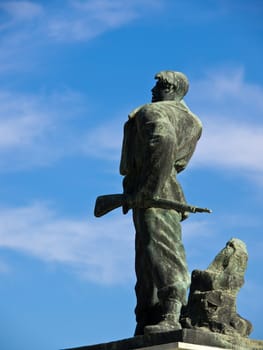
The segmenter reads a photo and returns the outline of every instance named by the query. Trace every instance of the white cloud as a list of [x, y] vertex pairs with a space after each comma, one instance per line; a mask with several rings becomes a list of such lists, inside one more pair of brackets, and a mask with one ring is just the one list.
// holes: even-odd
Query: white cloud
[[133, 249], [134, 234], [130, 222], [130, 218], [126, 217], [93, 219], [68, 219], [59, 217], [54, 210], [49, 208], [46, 204], [40, 203], [37, 203], [23, 208], [0, 209], [0, 247], [22, 252], [29, 254], [46, 262], [64, 264], [71, 268], [82, 277], [100, 283], [122, 283], [133, 277]]
[[2, 9], [8, 13], [12, 19], [19, 20], [29, 20], [43, 14], [43, 9], [41, 5], [31, 1], [2, 1], [0, 5], [0, 10]]
[[252, 179], [261, 178], [263, 174], [263, 158], [262, 154], [263, 142], [263, 125], [262, 121], [263, 107], [263, 86], [245, 81], [244, 69], [229, 69], [210, 72], [205, 79], [191, 83], [190, 101], [189, 104], [195, 113], [199, 115], [204, 125], [202, 138], [199, 142], [197, 149], [192, 161], [194, 165], [205, 167], [229, 168], [227, 170], [241, 170], [238, 174], [248, 176]]
[[245, 118], [247, 120], [251, 122], [257, 117], [261, 117], [263, 110], [263, 102], [262, 98], [263, 94], [263, 86], [250, 82], [245, 79], [245, 71], [243, 67], [236, 68], [228, 67], [209, 71], [203, 79], [191, 82], [189, 95], [193, 103], [197, 104], [201, 112], [205, 112], [208, 117], [211, 113], [223, 117], [224, 115], [231, 120], [239, 121]]
[[[33, 256], [45, 263], [63, 266], [77, 274], [80, 278], [103, 284], [121, 284], [134, 279], [134, 230], [131, 215], [121, 216], [120, 210], [99, 219], [93, 218], [67, 218], [59, 214], [49, 203], [37, 202], [24, 207], [0, 208], [0, 248]], [[187, 259], [191, 270], [198, 268], [205, 269], [230, 238], [229, 234], [228, 219], [224, 219], [224, 223], [228, 229], [224, 234], [221, 228], [214, 226], [213, 220], [192, 217], [182, 225], [183, 239], [185, 243]], [[8, 273], [10, 266], [0, 262], [0, 273]], [[244, 216], [239, 216], [239, 225], [244, 220]], [[261, 257], [258, 253], [256, 263], [260, 263]], [[257, 239], [257, 245], [261, 246], [261, 241]]]
[[119, 161], [121, 154], [122, 141], [123, 131], [122, 121], [118, 120], [118, 121], [111, 120], [111, 122], [98, 127], [91, 130], [84, 136], [80, 145], [80, 149], [86, 154], [90, 156], [110, 160], [117, 160]]
[[215, 167], [227, 168], [237, 170], [242, 170], [246, 172], [246, 174], [258, 172], [263, 173], [263, 156], [262, 152], [263, 146], [263, 125], [258, 126], [244, 123], [236, 123], [222, 118], [218, 120], [212, 119], [214, 120], [208, 122], [202, 139], [199, 143], [195, 157], [195, 164], [200, 166], [211, 167], [217, 166]]
[[63, 43], [68, 43], [91, 40], [107, 31], [117, 29], [133, 21], [138, 18], [149, 16], [161, 9], [163, 5], [162, 1], [158, 0], [154, 2], [147, 0], [137, 1], [105, 0], [101, 1], [95, 0], [87, 1], [65, 1], [62, 6], [55, 2], [52, 6], [48, 4], [41, 5], [31, 1], [5, 1], [0, 3], [0, 11], [6, 15], [1, 16], [2, 23], [0, 23], [0, 74], [7, 74], [11, 72], [24, 71], [29, 72], [37, 68], [46, 56], [46, 52], [52, 50], [52, 44]]
[[129, 0], [93, 0], [86, 2], [80, 1], [71, 1], [72, 7], [80, 11], [84, 11], [92, 18], [96, 19], [102, 23], [106, 23], [110, 27], [115, 27], [129, 22], [146, 14], [146, 11], [160, 10], [163, 6], [160, 0], [155, 1], [147, 0], [133, 0], [132, 2]]
[[19, 96], [15, 94], [9, 94], [5, 92], [0, 92], [0, 152], [10, 149], [25, 147], [35, 142], [38, 137], [48, 128], [51, 126], [51, 119], [46, 116], [43, 110], [38, 110], [39, 104], [37, 106], [35, 99], [29, 96]]
[[122, 121], [118, 120], [93, 128], [88, 131], [83, 128], [82, 121], [82, 116], [89, 120], [89, 110], [86, 96], [72, 91], [66, 90], [59, 93], [43, 94], [24, 94], [0, 90], [0, 172], [11, 171], [23, 169], [31, 169], [32, 167], [47, 166], [53, 163], [57, 160], [66, 156], [78, 155], [119, 161], [121, 149], [123, 128]]
[[[120, 216], [120, 209], [112, 214], [99, 219], [87, 218], [76, 219], [61, 217], [50, 204], [37, 202], [25, 207], [9, 208], [0, 208], [0, 247], [28, 254], [47, 263], [65, 265], [81, 277], [97, 283], [114, 284], [120, 284], [134, 278], [134, 230], [131, 215]], [[196, 250], [198, 238], [205, 239], [209, 234], [210, 240], [213, 232], [206, 221], [196, 222], [192, 219], [190, 223], [183, 223], [183, 236], [192, 250]]]
[[[41, 52], [49, 45], [55, 42], [62, 42], [87, 41], [96, 37], [107, 31], [119, 28], [129, 23], [138, 18], [147, 17], [163, 7], [162, 1], [158, 0], [153, 2], [149, 0], [121, 1], [123, 0], [100, 0], [76, 1], [66, 1], [62, 6], [56, 3], [51, 6], [46, 4], [41, 5], [31, 1], [5, 1], [0, 3], [0, 8], [6, 15], [2, 17], [2, 22], [0, 25], [0, 33], [4, 34], [0, 38], [0, 71], [5, 73], [9, 71], [25, 69], [31, 69], [40, 59]], [[34, 59], [37, 55], [38, 59]]]
[[92, 0], [88, 2], [74, 1], [70, 1], [71, 7], [71, 12], [65, 11], [59, 15], [52, 18], [48, 23], [48, 34], [53, 38], [60, 40], [88, 40], [102, 33], [107, 30], [118, 27], [126, 23], [131, 21], [137, 17], [136, 11], [133, 10], [134, 5], [128, 6], [122, 1]]
[[69, 1], [70, 6], [62, 11], [58, 11], [58, 15], [51, 17], [47, 24], [48, 35], [57, 40], [67, 41], [74, 40], [88, 40], [97, 36], [106, 31], [118, 28], [140, 17], [147, 15], [153, 11], [161, 8], [161, 2], [158, 0], [154, 2], [146, 0], [137, 1], [109, 0], [92, 0], [88, 1]]
[[0, 166], [1, 171], [11, 170], [36, 166], [40, 166], [49, 164], [58, 158], [76, 151], [78, 148], [78, 138], [74, 136], [75, 132], [71, 120], [78, 117], [80, 111], [85, 104], [83, 96], [70, 91], [65, 91], [59, 94], [41, 95], [35, 95], [12, 93], [4, 91], [0, 91]]

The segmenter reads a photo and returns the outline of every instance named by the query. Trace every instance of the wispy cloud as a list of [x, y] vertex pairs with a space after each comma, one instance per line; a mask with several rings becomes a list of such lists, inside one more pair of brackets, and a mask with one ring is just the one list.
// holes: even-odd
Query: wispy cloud
[[226, 168], [246, 171], [246, 173], [252, 173], [259, 172], [263, 175], [263, 155], [261, 151], [263, 148], [263, 125], [258, 127], [250, 124], [230, 122], [226, 119], [222, 118], [220, 120], [208, 122], [203, 141], [200, 141], [195, 157], [195, 164], [201, 166]]
[[[27, 206], [21, 207], [0, 207], [0, 248], [30, 255], [46, 263], [55, 265], [66, 266], [69, 271], [73, 271], [80, 278], [103, 284], [121, 284], [134, 279], [134, 229], [130, 215], [120, 217], [120, 211], [99, 219], [91, 218], [72, 218], [61, 215], [51, 203], [41, 202], [36, 202]], [[183, 239], [186, 247], [187, 259], [191, 270], [198, 268], [205, 269], [211, 262], [217, 253], [231, 237], [228, 232], [223, 233], [209, 220], [192, 217], [188, 221], [183, 223]], [[7, 273], [10, 268], [6, 263], [0, 264], [0, 273]], [[243, 221], [245, 217], [239, 216], [239, 224]], [[261, 239], [257, 239], [257, 245], [262, 245]], [[259, 264], [260, 255], [255, 261]], [[228, 218], [224, 224], [228, 226]]]
[[234, 120], [237, 121], [246, 120], [252, 123], [257, 118], [261, 116], [263, 111], [263, 103], [262, 99], [263, 93], [263, 86], [250, 82], [246, 79], [244, 67], [235, 68], [231, 67], [222, 68], [210, 70], [206, 74], [202, 79], [190, 82], [190, 90], [189, 95], [194, 104], [197, 105], [200, 112], [211, 119], [210, 115], [220, 117], [227, 117], [230, 121]]
[[64, 1], [63, 6], [55, 2], [52, 6], [48, 6], [31, 1], [1, 1], [0, 8], [1, 21], [0, 28], [0, 72], [5, 73], [12, 71], [32, 69], [41, 58], [41, 54], [46, 48], [53, 43], [68, 43], [91, 40], [107, 31], [117, 29], [139, 18], [151, 15], [155, 12], [160, 11], [163, 6], [163, 2], [159, 0], [153, 2], [148, 0], [123, 1], [121, 0], [92, 0], [86, 1]]
[[10, 94], [2, 91], [0, 94], [0, 151], [4, 151], [9, 149], [13, 149], [26, 147], [34, 142], [47, 129], [51, 127], [51, 118], [44, 113], [43, 109], [33, 96], [26, 96], [14, 94]]
[[263, 175], [263, 157], [261, 152], [263, 145], [263, 123], [261, 122], [263, 111], [263, 87], [246, 81], [244, 71], [241, 67], [240, 69], [229, 69], [210, 73], [207, 78], [200, 81], [193, 82], [191, 99], [195, 109], [194, 111], [199, 115], [204, 124], [204, 130], [203, 135], [198, 145], [193, 161], [194, 165], [205, 167], [215, 167], [226, 168], [236, 170], [242, 170], [242, 175], [248, 176], [254, 179], [258, 174]]
[[9, 208], [0, 210], [0, 247], [22, 252], [33, 256], [46, 262], [64, 264], [71, 268], [83, 278], [100, 283], [122, 283], [128, 279], [132, 278], [133, 270], [133, 245], [134, 235], [129, 218], [125, 217], [121, 218], [109, 218], [105, 220], [72, 219], [60, 217], [56, 214], [55, 210], [51, 208], [46, 204], [40, 203], [36, 203], [29, 206], [20, 208]]
[[13, 20], [30, 20], [43, 14], [43, 8], [41, 5], [31, 1], [2, 1], [0, 5], [0, 10], [1, 10], [5, 11], [8, 16], [9, 14], [10, 19]]
[[48, 34], [53, 38], [59, 40], [87, 40], [97, 36], [107, 30], [121, 25], [128, 21], [134, 19], [134, 15], [133, 11], [126, 11], [125, 7], [118, 1], [112, 1], [114, 2], [92, 0], [88, 2], [74, 1], [70, 1], [71, 10], [70, 12], [66, 11], [51, 19], [48, 24]]
[[69, 1], [69, 7], [52, 18], [48, 24], [48, 32], [50, 36], [58, 40], [68, 41], [71, 40], [88, 40], [97, 36], [106, 31], [118, 28], [136, 19], [147, 15], [158, 9], [159, 11], [162, 7], [162, 2], [158, 0], [153, 2], [148, 0], [136, 0], [132, 1], [122, 0], [92, 0], [83, 2], [83, 1]]
[[43, 45], [45, 41], [42, 33], [43, 31], [42, 27], [46, 21], [46, 13], [43, 6], [32, 1], [1, 1], [0, 6], [0, 14], [1, 18], [0, 31], [0, 73], [9, 73], [10, 71], [31, 70], [36, 63], [34, 59], [39, 53], [41, 45]]
[[120, 160], [122, 141], [123, 132], [123, 128], [122, 123], [124, 122], [120, 120], [112, 121], [109, 123], [104, 123], [103, 125], [90, 130], [84, 135], [80, 144], [80, 150], [85, 154], [93, 157], [111, 160]]
[[85, 104], [84, 99], [82, 96], [70, 91], [65, 91], [59, 94], [56, 93], [48, 95], [43, 94], [35, 95], [12, 93], [5, 91], [0, 91], [0, 159], [1, 171], [11, 170], [36, 166], [40, 166], [49, 164], [58, 158], [76, 151], [78, 138], [74, 136], [74, 128], [71, 124], [72, 119], [77, 117], [80, 110]]
[[32, 167], [47, 166], [62, 158], [74, 155], [119, 161], [121, 149], [123, 125], [121, 121], [112, 119], [110, 123], [105, 123], [101, 126], [87, 129], [83, 127], [83, 115], [86, 121], [90, 119], [90, 111], [86, 96], [81, 94], [67, 89], [58, 93], [53, 93], [25, 94], [0, 90], [0, 172], [31, 169]]
[[[131, 216], [120, 216], [120, 212], [100, 219], [86, 218], [66, 218], [59, 215], [50, 203], [37, 202], [24, 207], [8, 208], [0, 208], [0, 247], [28, 254], [47, 263], [66, 265], [82, 278], [98, 283], [109, 284], [120, 284], [134, 278], [134, 231]], [[184, 238], [190, 245], [191, 240], [196, 242], [197, 237], [205, 239], [209, 233], [211, 238], [211, 229], [206, 221], [196, 222], [191, 222], [184, 224]], [[197, 244], [190, 249], [196, 250]]]

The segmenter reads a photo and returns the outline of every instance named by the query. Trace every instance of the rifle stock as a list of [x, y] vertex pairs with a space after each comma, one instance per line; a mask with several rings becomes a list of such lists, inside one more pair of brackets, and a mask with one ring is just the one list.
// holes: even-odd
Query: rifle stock
[[111, 194], [109, 195], [104, 195], [97, 197], [94, 210], [94, 214], [96, 217], [100, 217], [115, 209], [124, 205], [125, 203], [123, 194]]

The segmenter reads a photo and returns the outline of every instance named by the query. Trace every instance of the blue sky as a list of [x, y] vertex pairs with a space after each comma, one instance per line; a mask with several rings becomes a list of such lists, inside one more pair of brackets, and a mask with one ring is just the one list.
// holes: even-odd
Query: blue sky
[[188, 169], [179, 176], [189, 203], [214, 209], [211, 215], [192, 215], [182, 226], [190, 272], [195, 268], [205, 269], [230, 238], [237, 237], [247, 244], [249, 259], [245, 285], [238, 295], [238, 312], [254, 324], [252, 338], [263, 339], [262, 319], [263, 209], [263, 72], [262, 68], [263, 4], [261, 0], [199, 0], [120, 0], [10, 1], [0, 0], [0, 278], [0, 348], [4, 350], [29, 349], [56, 349], [105, 342], [132, 336], [135, 325], [133, 310], [135, 305], [134, 286], [134, 231], [130, 215], [122, 216], [120, 209], [98, 220], [92, 216], [96, 195], [121, 192], [121, 178], [118, 172], [123, 126], [129, 112], [137, 106], [150, 101], [154, 74], [164, 68], [184, 72], [190, 80], [190, 89], [184, 100], [203, 122], [203, 134]]

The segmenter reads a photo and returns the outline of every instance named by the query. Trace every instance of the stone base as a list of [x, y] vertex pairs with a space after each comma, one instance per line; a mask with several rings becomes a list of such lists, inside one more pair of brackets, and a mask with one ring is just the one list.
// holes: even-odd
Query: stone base
[[263, 350], [263, 341], [255, 340], [238, 336], [229, 336], [211, 332], [210, 331], [206, 331], [190, 329], [182, 329], [182, 330], [163, 333], [145, 335], [107, 343], [80, 347], [68, 349], [66, 350], [133, 350], [137, 349], [144, 350], [173, 350], [177, 349], [186, 350], [208, 350], [212, 349], [215, 350], [219, 349], [238, 350]]
[[177, 343], [173, 343], [158, 345], [148, 347], [140, 348], [140, 350], [222, 350], [222, 348], [214, 347], [200, 345], [188, 344], [190, 343], [175, 342]]

